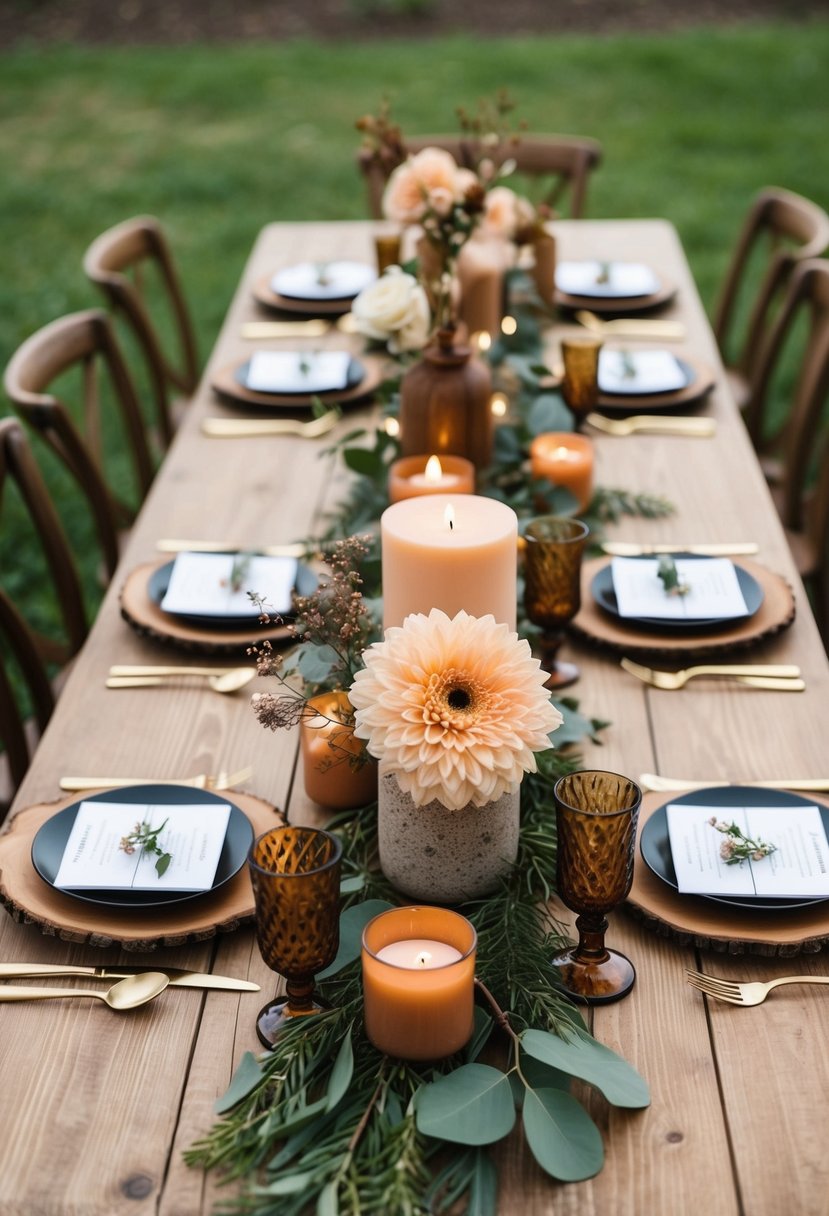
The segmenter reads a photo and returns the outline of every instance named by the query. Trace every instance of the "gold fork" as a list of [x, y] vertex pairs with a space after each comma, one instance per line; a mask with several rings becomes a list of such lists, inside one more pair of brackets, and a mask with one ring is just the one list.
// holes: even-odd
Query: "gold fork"
[[60, 777], [59, 786], [63, 791], [79, 791], [108, 788], [121, 788], [134, 785], [153, 784], [161, 784], [183, 786], [214, 791], [221, 791], [231, 789], [248, 780], [252, 776], [253, 768], [249, 766], [231, 774], [222, 769], [217, 775], [205, 774], [198, 774], [191, 778], [169, 780], [161, 778], [123, 777], [80, 777], [70, 776]]
[[743, 780], [727, 781], [721, 778], [713, 778], [706, 780], [688, 780], [648, 773], [641, 773], [637, 782], [645, 792], [683, 792], [710, 788], [714, 786], [734, 785], [777, 790], [789, 790], [801, 792], [829, 792], [829, 778], [786, 778], [755, 780], [749, 779]]
[[280, 435], [295, 435], [309, 439], [318, 438], [329, 432], [340, 418], [340, 411], [333, 409], [307, 422], [303, 422], [293, 419], [241, 419], [207, 418], [202, 421], [202, 430], [205, 435], [212, 437], [250, 437]]
[[576, 320], [587, 328], [601, 335], [634, 338], [673, 340], [683, 340], [686, 335], [685, 328], [681, 323], [665, 319], [618, 318], [609, 320], [603, 320], [590, 310], [578, 310], [575, 314]]
[[632, 675], [653, 687], [664, 690], [677, 690], [683, 688], [688, 681], [698, 676], [719, 676], [732, 678], [755, 687], [777, 689], [781, 691], [802, 691], [806, 686], [800, 675], [800, 669], [793, 665], [701, 665], [673, 672], [660, 671], [643, 666], [627, 658], [623, 658], [620, 665]]
[[825, 985], [829, 984], [829, 976], [806, 976], [802, 975], [782, 977], [768, 982], [734, 982], [726, 981], [694, 971], [686, 970], [686, 979], [691, 986], [719, 1001], [749, 1007], [761, 1004], [772, 990], [782, 985], [795, 983], [818, 984]]
[[608, 434], [621, 437], [644, 432], [656, 434], [670, 434], [688, 437], [712, 437], [716, 432], [716, 421], [710, 418], [667, 416], [636, 415], [621, 419], [610, 419], [596, 413], [589, 413], [585, 420], [594, 428]]

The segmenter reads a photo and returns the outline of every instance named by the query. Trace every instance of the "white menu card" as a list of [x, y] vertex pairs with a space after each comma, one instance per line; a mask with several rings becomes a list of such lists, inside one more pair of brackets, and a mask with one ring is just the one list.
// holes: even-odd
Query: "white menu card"
[[272, 278], [272, 291], [289, 297], [309, 299], [343, 299], [355, 296], [377, 277], [376, 270], [369, 264], [345, 260], [337, 260], [326, 262], [304, 262], [281, 270]]
[[247, 388], [253, 391], [277, 393], [317, 393], [342, 390], [347, 387], [351, 354], [347, 351], [311, 351], [307, 352], [273, 351], [257, 351], [251, 356], [245, 381]]
[[245, 554], [186, 553], [176, 555], [166, 592], [161, 601], [162, 610], [175, 614], [249, 618], [259, 611], [248, 595], [249, 591], [263, 598], [266, 611], [272, 614], [290, 613], [298, 563], [294, 558]]
[[[212, 887], [226, 834], [231, 807], [225, 803], [158, 805], [84, 800], [79, 806], [54, 883], [60, 889], [102, 889], [148, 891], [206, 891]], [[173, 858], [160, 877], [155, 868], [158, 855], [137, 847], [131, 855], [120, 848], [120, 842], [144, 821], [154, 828], [165, 825], [158, 838], [159, 847]]]
[[659, 288], [659, 280], [649, 266], [640, 263], [610, 262], [605, 263], [595, 260], [580, 261], [562, 261], [556, 266], [555, 279], [557, 288], [567, 294], [602, 297], [619, 297], [653, 295]]
[[688, 380], [686, 372], [672, 352], [663, 350], [642, 350], [632, 351], [602, 348], [599, 355], [598, 382], [601, 392], [613, 394], [641, 394], [677, 391], [687, 386]]
[[[771, 898], [829, 898], [829, 847], [819, 808], [813, 805], [722, 807], [671, 803], [666, 809], [671, 852], [679, 891], [688, 894], [751, 896]], [[712, 817], [728, 824], [735, 823], [746, 836], [776, 846], [775, 851], [759, 861], [745, 860], [740, 864], [728, 865], [720, 855], [721, 844], [729, 838], [709, 824]]]
[[728, 619], [748, 614], [748, 610], [733, 563], [729, 559], [719, 558], [685, 560], [676, 557], [675, 564], [680, 580], [688, 585], [688, 593], [681, 595], [668, 594], [658, 574], [659, 559], [613, 558], [611, 565], [612, 578], [619, 616], [631, 618], [663, 618], [667, 620]]

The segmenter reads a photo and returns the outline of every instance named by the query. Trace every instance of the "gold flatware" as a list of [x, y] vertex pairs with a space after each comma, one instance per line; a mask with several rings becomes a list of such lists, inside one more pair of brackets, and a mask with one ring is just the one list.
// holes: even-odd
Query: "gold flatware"
[[348, 334], [357, 333], [356, 323], [352, 313], [346, 313], [333, 322], [318, 318], [290, 321], [256, 321], [243, 323], [240, 330], [241, 337], [246, 340], [256, 340], [274, 338], [313, 337], [321, 337], [335, 331]]
[[789, 790], [799, 792], [829, 792], [829, 778], [788, 778], [757, 780], [742, 780], [734, 782], [726, 782], [720, 779], [712, 779], [701, 781], [695, 781], [665, 777], [656, 774], [644, 773], [639, 776], [640, 787], [647, 792], [687, 792], [719, 786], [733, 785], [767, 789]]
[[207, 418], [202, 421], [202, 432], [210, 437], [238, 438], [283, 435], [293, 435], [309, 439], [322, 437], [334, 427], [340, 416], [338, 410], [330, 410], [324, 414], [307, 422], [302, 422], [291, 418], [277, 419], [241, 419]]
[[[254, 667], [233, 669], [220, 675], [209, 675], [205, 681], [212, 691], [222, 694], [234, 694], [251, 682], [258, 674]], [[182, 676], [162, 675], [142, 675], [140, 676], [109, 676], [105, 683], [106, 688], [111, 689], [154, 687], [168, 687], [171, 682], [177, 682]]]
[[234, 773], [230, 774], [223, 770], [215, 775], [201, 774], [185, 779], [171, 779], [152, 777], [65, 776], [60, 778], [59, 787], [68, 792], [79, 792], [96, 789], [121, 788], [135, 785], [160, 784], [182, 786], [217, 791], [232, 789], [252, 777], [252, 767], [247, 767]]
[[[799, 685], [798, 690], [805, 686], [800, 678], [800, 669], [793, 665], [748, 664], [742, 665], [701, 665], [673, 672], [652, 669], [637, 663], [627, 658], [622, 658], [621, 666], [632, 675], [654, 687], [664, 690], [677, 690], [683, 688], [688, 681], [696, 677], [705, 676], [727, 677], [753, 681], [757, 679], [773, 680], [771, 687], [784, 684]], [[760, 687], [768, 687], [764, 684], [754, 685]]]
[[711, 997], [722, 1002], [749, 1007], [761, 1004], [772, 990], [780, 986], [795, 983], [829, 985], [829, 976], [814, 976], [798, 975], [782, 977], [766, 982], [734, 982], [721, 980], [703, 973], [686, 970], [686, 979], [691, 986]]
[[250, 670], [250, 668], [222, 667], [204, 667], [136, 665], [112, 665], [109, 669], [109, 676], [183, 676], [206, 677], [224, 675], [236, 670]]
[[617, 419], [610, 419], [596, 413], [589, 413], [585, 419], [593, 428], [610, 435], [624, 437], [640, 433], [675, 435], [686, 437], [713, 437], [716, 433], [716, 421], [712, 418], [642, 415], [638, 415]]
[[302, 557], [309, 550], [306, 545], [298, 542], [280, 545], [258, 546], [252, 550], [236, 543], [164, 538], [156, 542], [157, 551], [169, 553], [189, 552], [200, 553], [251, 553], [256, 556]]
[[[116, 966], [106, 967], [16, 963], [0, 963], [0, 979], [58, 976], [83, 976], [98, 979], [122, 979], [137, 975], [143, 975], [151, 971], [158, 972], [158, 968], [142, 967], [124, 967]], [[169, 986], [175, 987], [235, 991], [260, 991], [259, 985], [249, 981], [218, 975], [195, 972], [166, 967], [162, 973], [167, 976]]]
[[160, 972], [150, 971], [127, 976], [104, 992], [88, 989], [0, 986], [0, 1002], [87, 997], [103, 1001], [112, 1009], [119, 1011], [131, 1010], [147, 1003], [160, 994], [170, 984], [167, 975]]
[[607, 555], [625, 557], [648, 556], [660, 554], [676, 554], [685, 553], [700, 556], [746, 556], [758, 553], [759, 545], [753, 542], [674, 544], [640, 544], [624, 542], [603, 542], [600, 547]]
[[681, 323], [669, 320], [656, 318], [652, 319], [620, 318], [605, 320], [588, 310], [578, 310], [575, 314], [576, 321], [596, 333], [605, 336], [670, 340], [684, 340], [686, 336], [685, 328]]

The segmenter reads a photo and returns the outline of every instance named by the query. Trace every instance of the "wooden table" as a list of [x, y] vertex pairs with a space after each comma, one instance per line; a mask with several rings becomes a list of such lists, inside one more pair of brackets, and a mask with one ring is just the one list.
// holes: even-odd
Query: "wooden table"
[[[502, 1214], [630, 1214], [828, 1212], [825, 1117], [829, 1076], [823, 990], [792, 986], [753, 1011], [706, 1003], [684, 983], [684, 968], [700, 965], [724, 976], [766, 978], [795, 971], [827, 973], [825, 953], [784, 960], [700, 954], [659, 936], [620, 911], [612, 919], [608, 940], [636, 961], [639, 981], [629, 999], [594, 1012], [593, 1033], [632, 1062], [648, 1078], [654, 1101], [647, 1112], [619, 1112], [595, 1097], [590, 1109], [606, 1134], [607, 1165], [597, 1179], [577, 1185], [556, 1185], [539, 1171], [516, 1134], [501, 1151]], [[347, 224], [270, 225], [256, 243], [195, 400], [147, 500], [120, 569], [16, 802], [16, 809], [56, 798], [60, 774], [121, 772], [159, 779], [254, 765], [249, 789], [306, 821], [315, 816], [295, 772], [295, 738], [264, 733], [255, 721], [245, 694], [230, 698], [192, 688], [106, 692], [103, 685], [110, 662], [175, 662], [174, 652], [140, 638], [119, 618], [117, 595], [126, 572], [157, 555], [154, 543], [163, 536], [275, 543], [306, 535], [341, 494], [343, 473], [333, 476], [319, 452], [327, 444], [291, 438], [217, 441], [199, 433], [203, 416], [224, 412], [209, 388], [211, 370], [244, 357], [240, 322], [260, 315], [250, 291], [261, 274], [306, 257], [371, 256], [371, 226]], [[175, 990], [130, 1016], [114, 1015], [96, 1001], [5, 1005], [0, 1010], [3, 1134], [0, 1140], [0, 1212], [5, 1216], [107, 1216], [119, 1212], [189, 1216], [208, 1211], [220, 1195], [216, 1179], [184, 1167], [181, 1152], [212, 1124], [212, 1103], [224, 1090], [244, 1050], [257, 1050], [253, 1020], [264, 996]], [[620, 670], [614, 658], [574, 645], [584, 675], [575, 690], [585, 711], [611, 721], [600, 746], [584, 745], [584, 763], [635, 775], [647, 770], [715, 780], [822, 774], [826, 767], [825, 720], [829, 667], [760, 471], [721, 377], [707, 407], [718, 423], [717, 440], [595, 437], [598, 482], [664, 494], [678, 506], [674, 519], [621, 523], [613, 535], [641, 540], [759, 540], [761, 562], [796, 585], [798, 617], [793, 627], [755, 651], [757, 660], [800, 663], [809, 689], [799, 696], [701, 684], [676, 694], [650, 691]], [[665, 221], [558, 223], [559, 256], [641, 259], [678, 283], [678, 299], [665, 313], [685, 321], [688, 352], [721, 370], [710, 330], [675, 233]], [[248, 929], [178, 948], [128, 957], [58, 940], [3, 916], [0, 920], [0, 959], [52, 962], [144, 961], [248, 976], [272, 992], [273, 981]]]

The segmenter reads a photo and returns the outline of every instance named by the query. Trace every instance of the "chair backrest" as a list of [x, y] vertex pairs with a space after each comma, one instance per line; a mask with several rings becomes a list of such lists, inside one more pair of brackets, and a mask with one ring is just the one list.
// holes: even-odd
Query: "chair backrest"
[[[533, 199], [535, 203], [544, 202], [555, 210], [569, 193], [569, 217], [582, 218], [585, 210], [587, 186], [590, 174], [601, 162], [602, 148], [598, 142], [590, 138], [562, 135], [522, 136], [513, 144], [509, 139], [500, 145], [493, 158], [497, 164], [514, 159], [517, 173], [539, 179], [547, 179], [541, 196]], [[414, 154], [426, 147], [439, 147], [450, 152], [458, 164], [474, 168], [480, 151], [477, 144], [468, 137], [448, 135], [432, 135], [406, 138], [407, 151]], [[370, 213], [373, 218], [382, 218], [382, 198], [388, 171], [374, 158], [358, 153], [358, 163], [366, 181]]]
[[[117, 225], [98, 236], [85, 253], [83, 265], [87, 277], [102, 290], [115, 312], [125, 318], [140, 346], [150, 375], [160, 437], [165, 447], [169, 445], [174, 431], [172, 408], [173, 390], [190, 397], [198, 383], [198, 361], [193, 327], [168, 240], [158, 220], [152, 217], [136, 217]], [[158, 302], [150, 299], [149, 269], [161, 289], [165, 318], [158, 315]], [[161, 333], [168, 334], [172, 331], [171, 347]]]
[[[750, 381], [792, 270], [799, 261], [820, 256], [829, 248], [829, 215], [815, 203], [797, 194], [770, 186], [762, 190], [755, 198], [744, 221], [723, 285], [715, 311], [714, 332], [725, 363]], [[759, 283], [751, 301], [746, 300], [747, 278], [752, 268], [759, 271]], [[747, 321], [740, 328], [737, 323], [738, 313], [748, 304]]]
[[[123, 472], [106, 476], [104, 453], [104, 423], [109, 401], [101, 402], [104, 394], [110, 396], [126, 440], [124, 447], [132, 467], [140, 503], [153, 479], [153, 463], [135, 390], [121, 354], [108, 316], [103, 310], [89, 310], [57, 319], [28, 338], [14, 354], [4, 374], [4, 388], [16, 411], [45, 440], [71, 474], [89, 505], [109, 578], [114, 573], [119, 556], [118, 530], [134, 518], [135, 508], [124, 501], [113, 485], [122, 484]], [[80, 372], [81, 384], [74, 410], [49, 389], [54, 380], [73, 369]]]
[[[64, 664], [80, 650], [88, 632], [80, 583], [57, 513], [20, 422], [10, 417], [0, 420], [0, 507], [11, 507], [7, 485], [13, 483], [42, 550], [62, 625], [63, 639], [45, 638], [28, 625], [9, 593], [8, 585], [0, 586], [0, 743], [5, 754], [4, 790], [0, 794], [0, 819], [4, 804], [15, 791], [28, 767], [33, 743], [32, 722], [38, 738], [48, 722], [55, 701], [46, 662]], [[4, 539], [8, 534], [5, 510], [2, 525]], [[21, 703], [27, 694], [28, 704]]]

